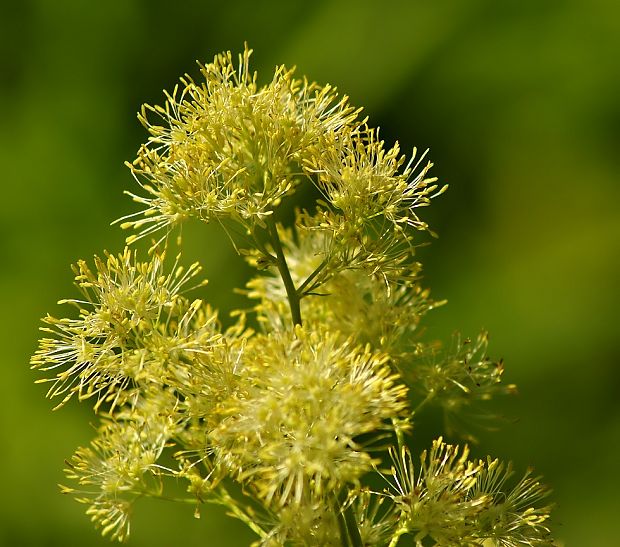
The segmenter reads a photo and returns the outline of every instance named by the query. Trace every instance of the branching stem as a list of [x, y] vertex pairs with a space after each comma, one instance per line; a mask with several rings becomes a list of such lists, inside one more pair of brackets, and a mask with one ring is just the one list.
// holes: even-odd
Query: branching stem
[[309, 276], [302, 284], [298, 289], [298, 294], [302, 297], [316, 288], [316, 284], [312, 285], [312, 287], [308, 289], [308, 287], [327, 265], [329, 261], [326, 257], [321, 263]]
[[302, 325], [299, 295], [291, 276], [286, 260], [275, 222], [271, 217], [267, 221], [267, 226], [270, 237], [271, 243], [276, 254], [276, 264], [284, 284], [291, 312], [292, 321], [294, 325]]

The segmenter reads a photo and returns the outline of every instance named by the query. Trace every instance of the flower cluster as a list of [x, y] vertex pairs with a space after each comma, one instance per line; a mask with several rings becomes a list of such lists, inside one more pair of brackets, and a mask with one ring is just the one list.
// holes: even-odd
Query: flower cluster
[[88, 505], [87, 513], [95, 524], [102, 529], [103, 536], [109, 534], [112, 539], [124, 540], [130, 533], [130, 514], [134, 502], [142, 493], [153, 494], [161, 490], [161, 480], [162, 470], [157, 463], [169, 441], [182, 426], [183, 417], [169, 410], [175, 406], [175, 399], [172, 394], [161, 391], [156, 394], [152, 393], [138, 405], [117, 414], [113, 420], [105, 419], [98, 431], [98, 436], [91, 444], [91, 448], [79, 448], [67, 463], [66, 476], [78, 483], [78, 489], [62, 486], [63, 492], [77, 494], [77, 500]]
[[137, 387], [151, 383], [165, 383], [168, 376], [176, 376], [190, 365], [196, 354], [217, 343], [220, 336], [215, 331], [216, 314], [200, 300], [190, 301], [182, 295], [182, 289], [201, 269], [197, 263], [186, 269], [175, 263], [170, 274], [164, 272], [164, 253], [155, 253], [148, 262], [137, 262], [134, 252], [127, 249], [119, 255], [106, 254], [106, 261], [95, 256], [95, 271], [83, 260], [74, 266], [76, 284], [82, 294], [82, 299], [61, 300], [60, 303], [70, 304], [78, 309], [78, 318], [56, 318], [48, 315], [43, 321], [48, 325], [41, 329], [54, 337], [41, 339], [39, 349], [32, 358], [33, 367], [45, 370], [58, 370], [55, 377], [44, 381], [53, 382], [47, 396], [64, 396], [59, 407], [76, 394], [81, 399], [97, 397], [96, 409], [104, 402], [115, 405]]
[[[141, 148], [130, 168], [150, 197], [133, 196], [135, 200], [147, 206], [138, 220], [127, 220], [123, 226], [141, 230], [137, 237], [178, 222], [189, 216], [194, 216], [206, 221], [215, 218], [230, 217], [249, 226], [263, 221], [287, 194], [292, 193], [299, 182], [300, 167], [315, 141], [326, 134], [357, 126], [357, 110], [348, 105], [347, 97], [339, 98], [330, 86], [321, 87], [293, 77], [293, 71], [279, 66], [270, 85], [259, 88], [256, 82], [256, 74], [249, 70], [250, 50], [246, 49], [235, 68], [230, 53], [216, 56], [213, 63], [201, 67], [205, 82], [199, 85], [187, 76], [181, 80], [182, 88], [176, 87], [163, 107], [144, 106], [139, 118], [151, 134], [148, 143]], [[163, 120], [164, 126], [149, 121], [149, 114], [155, 114]]]
[[[444, 302], [433, 300], [421, 281], [421, 265], [413, 259], [419, 231], [430, 231], [417, 212], [443, 190], [428, 174], [425, 154], [406, 160], [397, 144], [387, 148], [376, 130], [333, 88], [295, 78], [293, 71], [279, 66], [271, 82], [261, 87], [249, 67], [250, 50], [246, 48], [235, 67], [230, 52], [201, 67], [203, 82], [184, 77], [162, 106], [144, 106], [139, 117], [151, 135], [129, 166], [144, 193], [130, 195], [145, 208], [121, 220], [123, 228], [133, 229], [128, 245], [163, 228], [163, 237], [153, 244], [144, 262], [130, 249], [75, 265], [75, 283], [82, 297], [61, 301], [76, 308], [71, 318], [44, 317], [44, 336], [31, 361], [34, 368], [48, 372], [49, 398], [91, 400], [101, 423], [90, 447], [79, 448], [67, 463], [67, 477], [75, 483], [62, 489], [88, 505], [87, 513], [106, 536], [123, 541], [130, 533], [130, 514], [137, 499], [149, 496], [191, 504], [198, 513], [203, 504], [220, 504], [257, 534], [256, 546], [395, 546], [406, 535], [418, 546], [549, 546], [548, 507], [541, 503], [547, 491], [530, 475], [510, 486], [511, 468], [496, 460], [469, 461], [468, 451], [437, 440], [415, 466], [408, 444], [422, 406], [436, 404], [455, 425], [470, 406], [515, 388], [500, 384], [503, 367], [486, 356], [486, 335], [473, 342], [456, 340], [453, 350], [441, 351], [436, 341], [427, 341], [421, 326], [426, 313]], [[232, 313], [238, 320], [224, 330], [214, 309], [189, 293], [205, 284], [196, 280], [200, 265], [183, 266], [180, 254], [172, 261], [166, 260], [169, 230], [189, 216], [235, 228], [235, 246], [257, 270], [244, 290], [254, 307]], [[322, 196], [312, 207], [297, 212], [292, 227], [277, 222], [288, 198], [306, 183]], [[168, 485], [182, 481], [188, 486], [185, 498], [169, 494]], [[393, 466], [386, 472], [384, 463], [391, 455]]]
[[221, 425], [211, 434], [218, 453], [238, 475], [241, 481], [249, 483], [268, 504], [299, 506], [306, 498], [314, 499], [358, 480], [362, 474], [370, 469], [373, 461], [359, 439], [363, 435], [384, 429], [384, 422], [402, 416], [406, 407], [406, 390], [387, 364], [388, 357], [341, 341], [336, 335], [318, 331], [308, 332], [298, 326], [293, 333], [277, 333], [257, 337], [246, 352], [242, 384], [228, 404]]
[[[390, 353], [392, 358], [412, 340], [422, 318], [430, 310], [444, 303], [432, 301], [428, 290], [422, 287], [419, 277], [420, 263], [410, 262], [401, 269], [402, 279], [398, 282], [386, 280], [383, 276], [356, 268], [348, 268], [344, 260], [339, 267], [325, 258], [326, 236], [322, 232], [301, 229], [296, 232], [282, 229], [278, 234], [285, 250], [291, 277], [301, 296], [301, 310], [306, 321], [324, 325], [332, 332], [339, 332], [344, 338], [353, 337], [359, 342]], [[247, 285], [247, 296], [259, 301], [254, 308], [263, 327], [267, 330], [280, 330], [288, 328], [286, 317], [288, 298], [284, 284], [275, 267], [271, 266], [268, 270], [250, 280]]]
[[404, 446], [399, 454], [392, 453], [394, 465], [391, 471], [393, 491], [388, 494], [394, 501], [400, 514], [398, 521], [399, 528], [395, 535], [412, 534], [417, 546], [422, 546], [424, 538], [431, 538], [436, 545], [486, 545], [487, 541], [503, 547], [518, 547], [524, 545], [550, 545], [550, 531], [546, 523], [549, 515], [549, 507], [539, 505], [548, 493], [545, 487], [528, 473], [512, 487], [509, 482], [512, 475], [512, 468], [495, 459], [473, 461], [468, 459], [469, 452], [466, 446], [461, 452], [458, 446], [448, 445], [440, 438], [434, 442], [430, 452], [424, 451], [421, 456], [419, 470], [415, 469], [409, 450]]

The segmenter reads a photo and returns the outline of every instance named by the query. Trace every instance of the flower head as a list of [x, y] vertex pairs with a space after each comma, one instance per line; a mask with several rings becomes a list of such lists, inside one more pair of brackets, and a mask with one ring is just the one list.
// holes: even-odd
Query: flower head
[[414, 465], [409, 451], [405, 446], [399, 454], [392, 452], [394, 465], [390, 482], [393, 490], [392, 498], [401, 511], [400, 534], [412, 534], [420, 547], [425, 538], [430, 537], [439, 545], [480, 546], [490, 544], [505, 547], [540, 546], [552, 546], [548, 528], [544, 523], [548, 519], [550, 507], [539, 504], [548, 494], [548, 490], [528, 474], [514, 486], [507, 484], [513, 470], [497, 460], [468, 460], [469, 449], [446, 444], [440, 437], [433, 444], [431, 450], [422, 452], [419, 469]]
[[341, 341], [339, 336], [324, 332], [307, 332], [298, 327], [294, 333], [275, 333], [265, 336], [256, 336], [245, 354], [244, 386], [225, 406], [225, 417], [212, 435], [214, 443], [222, 457], [243, 482], [250, 482], [264, 501], [282, 506], [292, 503], [299, 503], [311, 496], [321, 496], [354, 481], [371, 467], [372, 458], [358, 441], [361, 435], [382, 430], [385, 421], [401, 415], [406, 406], [405, 390], [387, 365], [385, 356]]
[[155, 253], [148, 262], [138, 262], [135, 253], [126, 249], [120, 256], [106, 254], [106, 261], [95, 256], [95, 270], [91, 270], [85, 261], [81, 261], [74, 267], [76, 283], [84, 298], [60, 301], [74, 305], [79, 311], [78, 318], [57, 318], [48, 316], [42, 320], [49, 326], [41, 329], [54, 337], [43, 338], [31, 361], [33, 368], [57, 371], [55, 377], [43, 380], [52, 383], [47, 396], [62, 396], [61, 406], [76, 393], [82, 399], [97, 397], [97, 406], [105, 401], [119, 402], [118, 398], [133, 385], [152, 382], [165, 383], [167, 377], [177, 375], [197, 353], [206, 352], [219, 338], [215, 314], [199, 300], [191, 302], [182, 295], [182, 288], [201, 270], [196, 263], [186, 269], [175, 263], [171, 273], [164, 273], [164, 255]]
[[417, 209], [430, 204], [431, 199], [441, 194], [448, 186], [438, 187], [435, 178], [426, 177], [432, 165], [429, 161], [418, 170], [427, 153], [423, 153], [414, 165], [417, 153], [415, 149], [409, 161], [401, 154], [398, 143], [388, 150], [379, 138], [379, 130], [364, 126], [344, 131], [337, 135], [329, 134], [317, 143], [305, 164], [306, 171], [317, 175], [316, 183], [329, 207], [318, 210], [315, 216], [305, 215], [299, 221], [304, 228], [327, 233], [330, 246], [329, 253], [340, 258], [349, 268], [363, 269], [391, 280], [400, 280], [404, 263], [409, 262], [414, 253], [412, 230], [428, 230], [428, 225], [417, 216]]
[[[517, 387], [513, 384], [505, 384], [501, 382], [504, 369], [502, 360], [494, 361], [487, 355], [488, 337], [486, 332], [482, 332], [474, 339], [463, 339], [455, 334], [451, 347], [443, 350], [436, 344], [425, 346], [419, 345], [409, 359], [404, 359], [398, 363], [398, 368], [405, 381], [420, 400], [438, 407], [443, 411], [447, 428], [450, 433], [454, 430], [471, 441], [475, 439], [467, 429], [467, 421], [480, 422], [480, 416], [476, 416], [478, 404], [500, 394], [514, 394]], [[486, 415], [487, 421], [494, 416]]]
[[90, 447], [78, 449], [67, 463], [66, 476], [77, 483], [76, 488], [62, 486], [62, 492], [75, 495], [77, 500], [89, 506], [86, 512], [94, 523], [102, 529], [102, 534], [122, 541], [128, 536], [130, 529], [129, 519], [133, 503], [137, 498], [159, 488], [159, 477], [163, 468], [156, 464], [168, 442], [179, 430], [182, 419], [172, 411], [175, 405], [175, 398], [171, 393], [159, 390], [157, 394], [151, 393], [151, 397], [142, 399], [137, 406], [120, 414], [116, 420], [104, 420], [99, 429], [97, 438], [92, 441]]
[[[141, 148], [136, 159], [129, 166], [148, 196], [132, 195], [136, 201], [146, 206], [136, 219], [127, 218], [122, 226], [137, 229], [138, 233], [128, 239], [132, 240], [192, 216], [208, 221], [215, 218], [230, 218], [250, 227], [272, 214], [283, 197], [293, 192], [299, 181], [300, 166], [309, 148], [319, 137], [350, 125], [355, 126], [358, 111], [349, 106], [346, 97], [339, 98], [332, 86], [322, 87], [293, 77], [293, 71], [278, 67], [271, 82], [259, 88], [254, 74], [249, 69], [250, 50], [246, 47], [235, 68], [230, 52], [216, 56], [213, 62], [200, 68], [205, 82], [197, 83], [186, 75], [171, 94], [167, 94], [164, 107], [144, 105], [139, 118], [151, 134], [148, 143]], [[150, 121], [150, 113], [163, 119], [163, 125]]]

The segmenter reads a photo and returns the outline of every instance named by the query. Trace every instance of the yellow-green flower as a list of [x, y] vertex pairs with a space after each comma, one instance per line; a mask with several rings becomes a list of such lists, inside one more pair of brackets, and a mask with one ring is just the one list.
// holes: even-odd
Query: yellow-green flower
[[47, 315], [43, 320], [48, 326], [41, 329], [53, 336], [41, 339], [39, 347], [31, 361], [33, 367], [46, 371], [54, 371], [56, 376], [42, 381], [53, 383], [47, 394], [51, 397], [62, 396], [61, 406], [76, 393], [80, 399], [96, 397], [98, 407], [104, 400], [119, 404], [119, 397], [124, 397], [131, 388], [141, 383], [165, 383], [167, 377], [176, 377], [197, 354], [208, 351], [219, 339], [215, 313], [198, 299], [192, 302], [182, 296], [183, 287], [201, 270], [197, 263], [185, 269], [178, 265], [178, 257], [170, 273], [164, 272], [164, 254], [154, 253], [148, 262], [137, 262], [135, 252], [126, 249], [120, 256], [106, 254], [106, 261], [95, 256], [95, 270], [91, 270], [85, 261], [81, 261], [74, 267], [76, 283], [84, 298], [64, 300], [78, 309], [78, 318], [58, 318]]
[[[405, 437], [425, 403], [438, 403], [449, 417], [461, 420], [467, 405], [514, 387], [499, 387], [503, 365], [487, 358], [484, 334], [473, 343], [457, 340], [452, 351], [440, 352], [437, 343], [424, 341], [420, 324], [426, 312], [443, 302], [433, 302], [420, 280], [421, 265], [415, 261], [415, 230], [429, 230], [417, 211], [443, 191], [429, 175], [425, 154], [406, 160], [397, 144], [387, 148], [376, 130], [329, 85], [322, 86], [294, 77], [293, 71], [279, 66], [270, 82], [260, 87], [249, 65], [251, 51], [246, 47], [235, 65], [228, 51], [202, 67], [200, 82], [185, 75], [160, 107], [144, 105], [138, 117], [151, 135], [129, 167], [143, 192], [131, 195], [144, 209], [122, 219], [121, 227], [134, 229], [128, 243], [162, 229], [163, 235], [143, 262], [130, 250], [94, 259], [94, 268], [82, 260], [73, 268], [81, 298], [63, 300], [78, 310], [71, 318], [44, 317], [46, 334], [31, 361], [33, 367], [51, 373], [49, 397], [92, 399], [101, 424], [90, 446], [79, 448], [67, 463], [66, 474], [76, 485], [61, 488], [88, 506], [87, 513], [104, 535], [120, 540], [128, 538], [131, 507], [140, 496], [169, 497], [166, 483], [186, 481], [187, 497], [173, 499], [192, 505], [199, 516], [202, 503], [219, 504], [259, 536], [253, 547], [395, 547], [405, 535], [417, 545], [526, 547], [549, 545], [548, 508], [540, 504], [548, 492], [530, 474], [511, 486], [511, 468], [495, 460], [469, 460], [469, 450], [445, 444], [440, 437], [415, 465]], [[183, 269], [178, 255], [169, 268], [159, 246], [171, 227], [189, 217], [220, 223], [257, 272], [244, 293], [255, 300], [254, 313], [234, 309], [235, 323], [223, 330], [215, 309], [186, 295], [201, 268], [197, 263]], [[282, 226], [281, 204], [303, 184], [321, 195], [312, 206], [295, 213], [294, 226]], [[370, 487], [383, 477], [389, 484], [381, 491]], [[382, 468], [391, 454], [393, 465], [389, 472]]]
[[[293, 192], [300, 179], [301, 165], [310, 147], [318, 138], [349, 125], [356, 126], [357, 110], [348, 105], [346, 97], [340, 98], [330, 86], [320, 86], [293, 77], [293, 71], [278, 67], [271, 82], [260, 88], [256, 82], [256, 74], [249, 70], [250, 50], [246, 48], [235, 68], [230, 52], [216, 56], [212, 63], [202, 66], [203, 83], [197, 83], [187, 77], [168, 95], [164, 107], [145, 105], [139, 117], [151, 134], [148, 143], [141, 148], [136, 159], [129, 166], [147, 195], [133, 198], [147, 207], [134, 219], [127, 218], [122, 226], [136, 229], [139, 234], [129, 237], [129, 241], [193, 216], [208, 221], [214, 218], [231, 218], [249, 227], [262, 222], [279, 204], [283, 197]], [[162, 122], [150, 121], [149, 113], [158, 116]]]
[[78, 501], [88, 505], [87, 514], [103, 534], [122, 541], [130, 534], [130, 518], [133, 502], [142, 495], [156, 494], [162, 489], [160, 476], [165, 469], [157, 463], [165, 448], [181, 427], [182, 417], [174, 412], [175, 398], [171, 393], [159, 390], [143, 397], [133, 409], [126, 409], [114, 420], [104, 420], [98, 431], [98, 435], [91, 443], [91, 447], [79, 448], [67, 463], [66, 476], [77, 482], [77, 488], [62, 486], [64, 493], [75, 495]]
[[528, 474], [514, 486], [507, 484], [513, 469], [496, 460], [468, 460], [469, 450], [444, 443], [440, 437], [433, 444], [431, 450], [422, 452], [419, 469], [414, 464], [409, 450], [405, 447], [397, 454], [392, 451], [393, 463], [391, 483], [393, 491], [392, 498], [401, 511], [399, 535], [409, 534], [413, 536], [417, 546], [423, 546], [426, 538], [432, 539], [435, 545], [448, 545], [462, 547], [493, 545], [504, 547], [517, 547], [528, 546], [551, 547], [550, 531], [545, 523], [549, 516], [550, 506], [542, 506], [541, 502], [548, 494], [548, 490]]
[[[280, 236], [292, 278], [296, 286], [302, 288], [301, 312], [306, 323], [321, 326], [332, 332], [340, 332], [345, 339], [351, 337], [361, 344], [369, 343], [373, 348], [389, 352], [394, 356], [405, 348], [426, 312], [443, 303], [431, 301], [428, 290], [421, 287], [418, 274], [421, 267], [417, 262], [402, 267], [402, 279], [398, 282], [390, 282], [380, 275], [370, 273], [363, 269], [349, 268], [347, 262], [329, 258], [325, 232], [301, 229], [296, 231], [280, 229]], [[248, 284], [248, 296], [259, 301], [255, 309], [259, 320], [267, 330], [283, 330], [288, 328], [287, 308], [288, 302], [285, 287], [276, 269], [272, 267], [269, 275], [262, 274], [253, 278]]]
[[269, 504], [284, 505], [301, 502], [314, 494], [321, 496], [355, 481], [372, 466], [373, 459], [360, 442], [360, 435], [380, 431], [387, 420], [401, 416], [406, 407], [406, 390], [388, 366], [386, 356], [342, 341], [340, 335], [318, 331], [308, 331], [298, 328], [294, 331], [254, 337], [244, 356], [244, 386], [223, 407], [224, 419], [212, 435], [213, 443], [221, 457], [239, 479], [256, 490], [259, 497]]

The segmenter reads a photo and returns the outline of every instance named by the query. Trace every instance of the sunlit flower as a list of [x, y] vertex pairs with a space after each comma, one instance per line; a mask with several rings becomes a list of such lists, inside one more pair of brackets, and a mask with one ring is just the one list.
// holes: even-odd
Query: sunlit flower
[[75, 495], [77, 500], [88, 505], [87, 513], [95, 524], [102, 529], [102, 534], [114, 539], [123, 540], [128, 536], [130, 529], [129, 519], [133, 502], [142, 495], [157, 493], [161, 489], [159, 476], [163, 468], [156, 464], [170, 439], [179, 429], [178, 417], [170, 411], [174, 406], [174, 396], [160, 391], [157, 395], [141, 401], [140, 405], [129, 412], [122, 413], [116, 421], [104, 421], [90, 447], [78, 449], [67, 463], [66, 473], [68, 478], [77, 482], [77, 488], [63, 486], [63, 493]]
[[330, 253], [341, 258], [348, 268], [360, 268], [390, 279], [398, 279], [403, 263], [411, 259], [414, 250], [411, 229], [428, 230], [428, 225], [417, 216], [417, 209], [430, 204], [431, 199], [441, 194], [448, 186], [438, 187], [435, 178], [426, 177], [432, 165], [429, 161], [419, 169], [427, 153], [416, 160], [416, 149], [407, 163], [397, 143], [390, 149], [386, 150], [375, 129], [364, 126], [334, 135], [329, 133], [313, 148], [314, 152], [305, 163], [306, 170], [316, 175], [318, 187], [330, 207], [318, 210], [315, 216], [304, 216], [300, 223], [309, 229], [325, 232], [329, 235]]
[[[67, 463], [66, 476], [75, 483], [61, 489], [89, 506], [86, 512], [105, 535], [121, 541], [128, 538], [133, 504], [139, 497], [163, 497], [191, 504], [198, 518], [202, 504], [217, 504], [250, 528], [259, 537], [252, 547], [396, 547], [404, 535], [421, 545], [460, 547], [529, 547], [550, 545], [545, 487], [528, 474], [514, 486], [509, 483], [512, 469], [496, 460], [469, 460], [469, 451], [437, 440], [415, 465], [406, 438], [427, 403], [436, 404], [451, 418], [462, 419], [470, 405], [515, 388], [500, 385], [502, 363], [487, 358], [485, 334], [472, 342], [458, 338], [448, 352], [423, 339], [421, 323], [425, 313], [444, 302], [434, 302], [421, 282], [421, 265], [416, 261], [417, 231], [431, 231], [417, 213], [444, 190], [427, 174], [431, 166], [424, 154], [406, 159], [397, 144], [387, 148], [379, 135], [335, 89], [295, 78], [293, 71], [279, 66], [270, 82], [260, 87], [249, 65], [251, 51], [246, 47], [235, 66], [228, 51], [201, 68], [201, 82], [185, 75], [160, 107], [144, 105], [138, 117], [151, 135], [129, 167], [142, 190], [131, 194], [143, 209], [120, 220], [122, 227], [134, 229], [127, 244], [158, 231], [162, 234], [143, 262], [130, 250], [95, 258], [93, 269], [83, 260], [73, 268], [81, 298], [60, 301], [78, 309], [72, 318], [43, 318], [45, 335], [31, 360], [32, 367], [50, 373], [48, 397], [60, 397], [59, 407], [73, 397], [93, 400], [100, 424], [91, 446], [79, 448]], [[257, 273], [243, 292], [254, 300], [252, 310], [232, 310], [232, 325], [220, 323], [217, 312], [201, 300], [187, 297], [201, 268], [197, 263], [182, 268], [179, 256], [169, 265], [160, 245], [173, 226], [190, 217], [220, 223]], [[320, 197], [311, 207], [295, 212], [294, 226], [286, 227], [280, 207], [301, 186]], [[371, 488], [381, 478], [388, 480], [383, 490]], [[174, 481], [172, 497], [163, 488]], [[179, 482], [187, 489], [177, 497]], [[391, 455], [392, 468], [383, 469]]]
[[256, 337], [245, 355], [245, 386], [226, 406], [226, 417], [212, 435], [221, 455], [241, 480], [251, 484], [265, 502], [278, 504], [299, 503], [310, 493], [321, 495], [355, 481], [372, 466], [372, 457], [359, 441], [361, 435], [382, 430], [385, 421], [401, 415], [406, 406], [405, 390], [387, 365], [385, 356], [342, 342], [338, 336], [330, 333], [309, 332], [297, 327], [295, 332]]
[[201, 269], [196, 263], [186, 269], [175, 263], [171, 273], [164, 273], [164, 255], [155, 253], [149, 262], [137, 262], [135, 253], [126, 249], [118, 256], [107, 254], [105, 261], [95, 256], [95, 271], [91, 270], [85, 261], [81, 261], [74, 267], [76, 284], [82, 293], [83, 299], [62, 300], [78, 308], [78, 318], [55, 318], [48, 315], [43, 321], [49, 326], [41, 329], [54, 336], [42, 339], [38, 350], [31, 361], [34, 368], [56, 371], [55, 377], [44, 380], [53, 384], [47, 393], [49, 397], [62, 396], [61, 406], [76, 393], [82, 399], [97, 397], [97, 406], [107, 400], [112, 400], [137, 383], [153, 381], [161, 382], [169, 370], [176, 365], [183, 367], [183, 357], [206, 351], [217, 341], [215, 314], [199, 300], [191, 302], [181, 295], [183, 288]]
[[[216, 56], [212, 63], [202, 66], [203, 83], [196, 83], [186, 75], [171, 94], [167, 94], [164, 107], [144, 105], [139, 118], [151, 134], [148, 143], [141, 148], [136, 159], [129, 166], [147, 196], [132, 195], [136, 201], [146, 206], [142, 212], [124, 219], [123, 227], [136, 229], [138, 233], [129, 237], [130, 241], [193, 216], [206, 221], [228, 217], [250, 227], [271, 214], [283, 197], [293, 192], [299, 181], [300, 165], [308, 149], [318, 137], [349, 125], [355, 126], [358, 111], [348, 105], [346, 97], [339, 98], [332, 86], [320, 86], [293, 77], [293, 71], [278, 67], [269, 85], [259, 87], [249, 65], [251, 50], [246, 48], [235, 68], [230, 52]], [[150, 120], [150, 113], [160, 117], [164, 125]]]
[[416, 468], [408, 449], [404, 446], [399, 454], [392, 452], [393, 462], [392, 475], [389, 480], [392, 490], [391, 496], [401, 511], [399, 535], [412, 534], [418, 547], [424, 545], [425, 538], [431, 538], [435, 545], [446, 545], [467, 547], [488, 545], [488, 540], [493, 545], [504, 547], [539, 546], [552, 546], [549, 530], [544, 523], [548, 518], [550, 508], [539, 503], [548, 495], [548, 491], [536, 480], [527, 475], [513, 487], [506, 482], [512, 473], [511, 466], [506, 466], [497, 460], [475, 461], [468, 459], [469, 449], [447, 444], [440, 438], [434, 442], [430, 451], [424, 451], [420, 458], [420, 467]]

